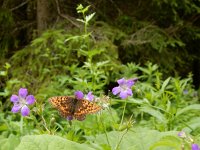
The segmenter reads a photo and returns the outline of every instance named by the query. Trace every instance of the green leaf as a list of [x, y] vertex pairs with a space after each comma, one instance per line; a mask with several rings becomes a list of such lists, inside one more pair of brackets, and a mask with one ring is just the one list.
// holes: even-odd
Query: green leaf
[[167, 122], [163, 114], [161, 113], [159, 112], [161, 111], [156, 110], [153, 108], [146, 106], [142, 107], [141, 106], [141, 111], [145, 112], [151, 115], [159, 120], [164, 123], [166, 123]]
[[16, 146], [18, 145], [20, 141], [19, 137], [12, 135], [11, 134], [8, 138], [0, 137], [0, 150], [15, 150]]
[[161, 92], [165, 92], [164, 91], [169, 82], [171, 78], [170, 77], [168, 78], [164, 81], [162, 85]]
[[1, 124], [0, 127], [0, 131], [4, 131], [8, 130], [8, 126], [4, 123], [5, 124]]
[[196, 130], [200, 129], [200, 117], [194, 117], [196, 118], [192, 118], [189, 122], [188, 120], [187, 125], [188, 127], [183, 128], [182, 130], [186, 132], [187, 133], [189, 133]]
[[78, 10], [82, 10], [83, 9], [83, 5], [81, 4], [79, 4], [76, 9]]
[[0, 76], [6, 76], [7, 75], [7, 71], [0, 71]]
[[[131, 128], [126, 134], [126, 131], [113, 131], [106, 134], [97, 135], [95, 139], [89, 141], [94, 141], [94, 143], [102, 146], [103, 145], [108, 145], [112, 148], [110, 149], [116, 149], [117, 146], [119, 144], [118, 148], [118, 150], [149, 150], [150, 146], [159, 141], [163, 138], [167, 136], [177, 137], [178, 132], [173, 131], [165, 132], [161, 132], [154, 130], [150, 130], [143, 128]], [[180, 141], [176, 140], [175, 142], [172, 137], [171, 139], [171, 143], [169, 143], [167, 147], [169, 148], [173, 146], [175, 143], [172, 142], [174, 141], [178, 146], [178, 143], [180, 148]], [[120, 145], [119, 143], [120, 139], [121, 141]], [[109, 141], [109, 145], [108, 143]]]
[[98, 62], [97, 65], [96, 63], [97, 67], [101, 67], [104, 66], [110, 62], [111, 61], [100, 61], [102, 62]]
[[186, 106], [186, 107], [177, 111], [176, 116], [176, 117], [184, 113], [189, 112], [187, 113], [191, 112], [189, 111], [200, 110], [200, 104], [194, 104], [192, 105]]
[[12, 66], [10, 64], [6, 62], [4, 66], [7, 70], [8, 69]]
[[91, 13], [93, 14], [87, 15], [85, 21], [86, 19], [86, 23], [87, 23], [94, 17], [95, 13]]
[[151, 146], [149, 149], [152, 150], [180, 150], [181, 141], [178, 137], [177, 135], [177, 137], [173, 136], [166, 136], [160, 140], [157, 142], [156, 142], [152, 145]]
[[84, 23], [86, 22], [82, 19], [75, 19], [80, 22]]
[[0, 96], [7, 97], [10, 93], [11, 92], [6, 89], [5, 88], [3, 92], [0, 92]]
[[19, 145], [16, 149], [17, 150], [62, 150], [78, 150], [94, 150], [94, 149], [85, 144], [81, 144], [65, 139], [58, 136], [52, 135], [28, 135], [23, 137], [20, 144]]

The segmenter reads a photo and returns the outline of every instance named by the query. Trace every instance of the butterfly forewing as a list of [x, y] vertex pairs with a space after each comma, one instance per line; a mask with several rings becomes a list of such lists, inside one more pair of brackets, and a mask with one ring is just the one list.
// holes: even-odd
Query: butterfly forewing
[[75, 108], [74, 117], [77, 118], [82, 118], [84, 115], [93, 113], [97, 112], [102, 108], [96, 104], [92, 102], [90, 102], [87, 100], [81, 99], [83, 100], [78, 100], [78, 101]]
[[53, 106], [54, 107], [60, 112], [61, 116], [65, 117], [65, 118], [69, 116], [72, 116], [73, 114], [73, 108], [74, 110], [73, 104], [72, 97], [66, 96], [58, 96], [54, 97], [51, 97], [49, 100], [49, 101]]
[[51, 97], [49, 100], [49, 101], [53, 106], [54, 107], [58, 110], [63, 117], [66, 118], [70, 116], [74, 117], [75, 118], [80, 121], [84, 120], [86, 116], [86, 114], [89, 114], [94, 113], [100, 110], [101, 108], [101, 107], [94, 103], [87, 100], [81, 99], [79, 100], [73, 97], [65, 96], [58, 96], [56, 97]]

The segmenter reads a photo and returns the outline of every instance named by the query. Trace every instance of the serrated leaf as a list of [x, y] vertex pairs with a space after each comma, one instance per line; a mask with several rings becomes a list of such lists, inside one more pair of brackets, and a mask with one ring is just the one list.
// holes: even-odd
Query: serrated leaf
[[87, 23], [94, 17], [95, 13], [91, 13], [93, 14], [87, 15], [85, 21], [86, 19], [86, 23]]
[[81, 4], [79, 4], [76, 9], [79, 10], [83, 9], [83, 5]]
[[163, 83], [161, 88], [161, 92], [165, 92], [164, 91], [169, 82], [171, 78], [170, 77], [166, 79]]
[[78, 150], [94, 150], [94, 149], [85, 144], [80, 144], [63, 138], [58, 136], [52, 135], [27, 135], [29, 136], [24, 136], [21, 141], [21, 142], [16, 149], [17, 150], [62, 150], [60, 149], [65, 150]]
[[150, 74], [150, 71], [149, 70], [145, 68], [139, 67], [139, 71], [140, 70], [145, 73], [148, 74]]
[[101, 61], [103, 62], [99, 62], [96, 64], [98, 68], [99, 67], [100, 67], [105, 65], [109, 63], [111, 61]]

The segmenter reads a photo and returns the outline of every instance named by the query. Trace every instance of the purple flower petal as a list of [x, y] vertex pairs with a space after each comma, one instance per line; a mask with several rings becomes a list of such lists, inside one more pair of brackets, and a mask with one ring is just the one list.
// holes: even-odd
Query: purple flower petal
[[117, 83], [120, 85], [127, 83], [125, 82], [127, 81], [123, 78], [118, 80], [117, 79]]
[[126, 85], [130, 88], [135, 84], [138, 79], [139, 78], [135, 78], [131, 79], [127, 80], [127, 81]]
[[127, 84], [126, 82], [127, 87], [131, 88], [135, 83], [133, 80], [127, 80]]
[[189, 93], [188, 90], [184, 90], [183, 93], [185, 95], [187, 95]]
[[19, 101], [19, 99], [17, 95], [12, 95], [10, 99], [12, 103], [13, 102], [14, 103]]
[[121, 90], [121, 88], [119, 87], [115, 87], [112, 89], [112, 93], [115, 95], [117, 95]]
[[131, 89], [127, 89], [126, 92], [128, 96], [132, 96], [133, 94]]
[[73, 120], [73, 116], [67, 116], [67, 120]]
[[125, 91], [121, 91], [119, 96], [123, 99], [126, 99], [128, 96], [127, 92]]
[[18, 104], [14, 104], [14, 106], [13, 106], [11, 111], [14, 113], [16, 113], [20, 110], [22, 106]]
[[180, 131], [178, 134], [178, 136], [182, 138], [186, 138], [186, 135], [184, 131]]
[[200, 146], [199, 148], [198, 144], [192, 144], [192, 148], [191, 146], [192, 150], [200, 150]]
[[26, 98], [26, 103], [29, 105], [33, 104], [35, 101], [35, 99], [33, 95], [28, 95]]
[[94, 99], [94, 94], [93, 96], [92, 92], [90, 92], [87, 94], [87, 98], [90, 102], [91, 101]]
[[28, 116], [30, 112], [30, 109], [25, 105], [24, 105], [21, 110], [22, 117], [23, 116]]
[[84, 98], [84, 94], [80, 91], [76, 91], [75, 93], [75, 97], [78, 99], [83, 99]]
[[25, 98], [27, 96], [28, 92], [26, 88], [20, 88], [18, 94], [20, 97]]

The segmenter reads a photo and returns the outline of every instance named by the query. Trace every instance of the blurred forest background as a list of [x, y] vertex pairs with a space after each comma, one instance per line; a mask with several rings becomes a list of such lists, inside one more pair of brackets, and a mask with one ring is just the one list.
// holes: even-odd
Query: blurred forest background
[[[76, 11], [77, 4], [82, 3], [84, 7], [90, 5], [90, 12], [96, 12], [95, 17], [89, 28], [92, 32], [92, 37], [97, 46], [103, 43], [105, 48], [109, 53], [113, 53], [121, 63], [135, 62], [137, 64], [144, 64], [148, 61], [158, 64], [167, 75], [179, 75], [183, 77], [187, 76], [189, 72], [193, 73], [194, 84], [197, 89], [200, 83], [200, 47], [200, 0], [185, 0], [181, 1], [177, 0], [151, 0], [135, 0], [137, 1], [129, 0], [124, 1], [118, 0], [78, 1], [52, 0], [48, 1], [44, 0], [2, 0], [0, 3], [0, 51], [1, 63], [2, 65], [6, 59], [8, 61], [15, 53], [31, 44], [33, 40], [43, 35], [44, 39], [52, 42], [47, 43], [47, 47], [54, 47], [56, 43], [54, 36], [59, 38], [60, 34], [74, 34], [78, 30], [82, 30], [83, 26], [75, 19], [81, 17]], [[53, 35], [44, 36], [44, 34], [49, 32]]]

